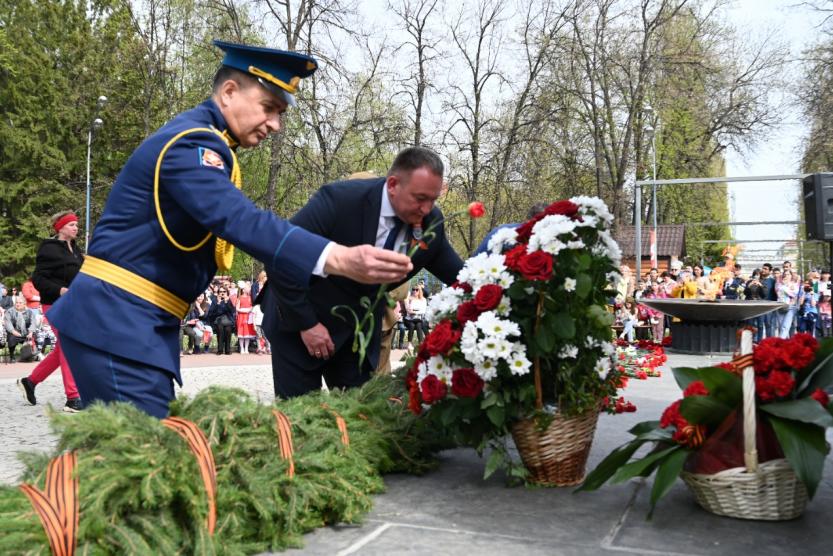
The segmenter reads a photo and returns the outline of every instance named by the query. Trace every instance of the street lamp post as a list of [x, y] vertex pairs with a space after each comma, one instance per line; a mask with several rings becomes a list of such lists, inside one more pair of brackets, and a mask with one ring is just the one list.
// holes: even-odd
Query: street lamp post
[[85, 223], [85, 250], [89, 249], [90, 231], [90, 216], [91, 194], [91, 149], [93, 134], [103, 126], [103, 120], [98, 115], [100, 111], [107, 102], [107, 97], [102, 95], [97, 100], [97, 107], [95, 117], [91, 123], [88, 131], [87, 152], [86, 181]]
[[[656, 132], [654, 127], [649, 122], [644, 129], [651, 141], [652, 165], [652, 201], [652, 222], [653, 226], [652, 251], [652, 265], [653, 267], [658, 259], [658, 247], [657, 243], [658, 239], [657, 193], [656, 178]], [[654, 111], [650, 105], [645, 105], [644, 110], [646, 119], [650, 119], [653, 115]]]

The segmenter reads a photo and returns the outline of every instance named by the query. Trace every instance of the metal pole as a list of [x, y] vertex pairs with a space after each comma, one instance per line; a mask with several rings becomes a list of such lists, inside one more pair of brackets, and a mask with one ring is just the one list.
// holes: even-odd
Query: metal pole
[[641, 222], [641, 185], [635, 185], [635, 205], [634, 209], [635, 213], [635, 236], [636, 278], [637, 284], [641, 276], [641, 261], [642, 251]]
[[656, 131], [652, 135], [652, 177], [654, 182], [652, 186], [653, 221], [653, 226], [655, 234], [657, 233], [657, 186], [655, 182], [657, 177], [656, 170], [656, 147], [655, 143]]
[[92, 130], [92, 124], [88, 132], [86, 179], [86, 197], [85, 220], [85, 242], [84, 251], [88, 250], [90, 230], [90, 215], [91, 193], [91, 180], [90, 178], [91, 172], [90, 168], [91, 164], [91, 152]]

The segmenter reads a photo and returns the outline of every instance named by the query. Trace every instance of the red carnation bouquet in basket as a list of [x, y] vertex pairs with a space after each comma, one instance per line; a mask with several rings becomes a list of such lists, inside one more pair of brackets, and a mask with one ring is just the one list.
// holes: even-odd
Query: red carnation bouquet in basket
[[[808, 334], [799, 333], [790, 339], [769, 338], [752, 348], [751, 330], [744, 330], [745, 355], [725, 364], [702, 369], [678, 368], [672, 370], [684, 396], [665, 409], [660, 420], [640, 423], [631, 429], [634, 439], [616, 449], [589, 474], [580, 490], [594, 490], [608, 482], [617, 483], [639, 476], [646, 477], [657, 471], [650, 497], [651, 509], [681, 475], [702, 507], [714, 513], [740, 518], [772, 520], [789, 519], [799, 516], [818, 487], [829, 448], [825, 439], [825, 429], [833, 425], [833, 411], [827, 391], [833, 384], [833, 340], [818, 341]], [[652, 445], [650, 451], [640, 457], [633, 456], [643, 445]]]
[[[521, 476], [543, 484], [575, 484], [583, 478], [585, 462], [600, 409], [616, 412], [633, 411], [635, 407], [616, 394], [623, 382], [609, 360], [615, 349], [610, 341], [612, 316], [606, 309], [609, 286], [619, 264], [620, 253], [608, 230], [612, 218], [602, 200], [579, 196], [568, 201], [558, 201], [519, 227], [498, 229], [489, 242], [489, 251], [468, 259], [456, 282], [431, 298], [427, 313], [433, 329], [420, 346], [406, 377], [411, 410], [424, 413], [459, 443], [482, 450], [490, 445], [493, 449], [486, 466], [486, 476], [503, 465], [514, 476]], [[514, 465], [503, 440], [511, 431], [526, 467]], [[544, 440], [538, 438], [555, 425], [574, 427], [576, 432], [547, 432]], [[559, 438], [579, 439], [561, 451]], [[545, 441], [548, 452], [539, 458], [536, 445]], [[558, 465], [569, 460], [569, 470]]]

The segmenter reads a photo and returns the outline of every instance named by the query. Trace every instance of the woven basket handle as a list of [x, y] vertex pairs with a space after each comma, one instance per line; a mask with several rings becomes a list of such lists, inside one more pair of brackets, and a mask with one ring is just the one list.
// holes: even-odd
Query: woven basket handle
[[[758, 456], [756, 446], [756, 414], [754, 369], [751, 365], [744, 368], [742, 376], [743, 402], [744, 459], [747, 472], [751, 473], [756, 471], [758, 466]], [[740, 348], [740, 355], [746, 355], [753, 352], [753, 338], [751, 330], [743, 330], [741, 335]]]

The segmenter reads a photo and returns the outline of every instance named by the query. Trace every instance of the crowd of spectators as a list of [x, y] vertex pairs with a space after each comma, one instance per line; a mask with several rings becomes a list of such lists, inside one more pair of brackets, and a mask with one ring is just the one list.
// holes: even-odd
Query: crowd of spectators
[[620, 268], [621, 278], [615, 285], [614, 313], [616, 317], [616, 329], [620, 337], [633, 340], [638, 330], [642, 329], [658, 342], [668, 333], [670, 318], [640, 303], [641, 299], [664, 298], [750, 300], [776, 301], [784, 304], [783, 308], [748, 321], [757, 329], [756, 342], [768, 337], [788, 338], [796, 332], [804, 332], [817, 336], [831, 336], [831, 273], [826, 270], [808, 272], [803, 279], [787, 260], [779, 268], [767, 263], [747, 274], [740, 264], [732, 264], [721, 268], [719, 272], [699, 265], [684, 266], [676, 260], [667, 271], [660, 272], [656, 267], [636, 280], [630, 268], [624, 265]]
[[56, 337], [48, 321], [41, 310], [39, 293], [34, 287], [31, 281], [26, 281], [21, 287], [20, 293], [14, 286], [10, 292], [5, 285], [0, 282], [0, 349], [6, 349], [10, 362], [21, 361], [32, 361], [41, 360], [46, 352], [55, 345]]

